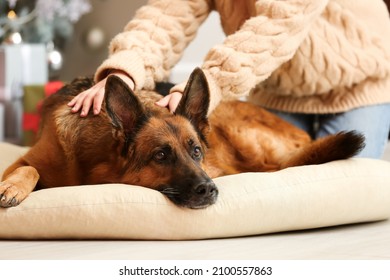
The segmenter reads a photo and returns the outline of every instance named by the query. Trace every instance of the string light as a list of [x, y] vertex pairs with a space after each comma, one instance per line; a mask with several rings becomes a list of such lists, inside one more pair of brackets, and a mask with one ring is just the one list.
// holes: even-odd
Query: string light
[[16, 18], [17, 18], [17, 16], [14, 10], [10, 10], [7, 15], [8, 19], [13, 20]]

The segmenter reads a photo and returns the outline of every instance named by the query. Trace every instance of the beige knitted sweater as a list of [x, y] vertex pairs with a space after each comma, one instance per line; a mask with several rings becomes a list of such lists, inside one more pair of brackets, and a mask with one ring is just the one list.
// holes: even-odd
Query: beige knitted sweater
[[[248, 96], [251, 101], [269, 108], [293, 112], [314, 113], [331, 113], [340, 112], [362, 106], [390, 102], [390, 21], [386, 6], [382, 0], [222, 0], [150, 0], [149, 4], [139, 9], [123, 31], [113, 39], [110, 45], [110, 56], [98, 69], [95, 76], [97, 80], [104, 78], [110, 69], [119, 69], [128, 73], [133, 79], [137, 88], [154, 88], [154, 81], [166, 80], [171, 69], [181, 57], [186, 47], [195, 36], [198, 28], [212, 10], [217, 10], [221, 16], [221, 23], [227, 36], [224, 42], [212, 48], [205, 58], [202, 67], [207, 76], [211, 91], [211, 111], [221, 100]], [[185, 84], [177, 85], [174, 90], [182, 90]]]

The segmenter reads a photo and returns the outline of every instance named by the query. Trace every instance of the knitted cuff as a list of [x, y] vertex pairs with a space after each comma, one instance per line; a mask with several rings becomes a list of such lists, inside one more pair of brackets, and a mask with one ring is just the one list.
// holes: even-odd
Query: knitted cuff
[[95, 81], [99, 81], [103, 79], [108, 75], [110, 70], [120, 70], [128, 74], [134, 81], [136, 90], [143, 88], [145, 81], [145, 73], [144, 64], [142, 60], [136, 52], [127, 50], [125, 51], [121, 51], [113, 54], [100, 65], [97, 70], [95, 74]]

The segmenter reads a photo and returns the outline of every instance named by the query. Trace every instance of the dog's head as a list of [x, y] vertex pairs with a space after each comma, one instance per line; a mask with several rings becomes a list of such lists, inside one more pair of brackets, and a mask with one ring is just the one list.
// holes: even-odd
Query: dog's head
[[202, 165], [207, 147], [207, 134], [209, 130], [207, 115], [210, 99], [208, 86], [204, 74], [200, 69], [196, 69], [191, 75], [180, 102], [174, 114], [169, 113], [168, 110], [151, 110], [146, 108], [134, 92], [129, 89], [120, 79], [114, 76], [107, 79], [105, 101], [107, 114], [112, 122], [114, 138], [118, 141], [118, 159], [121, 170], [119, 181], [123, 183], [140, 185], [160, 191], [176, 204], [182, 206], [192, 208], [203, 208], [214, 203], [217, 199], [218, 191], [215, 185], [203, 169]]

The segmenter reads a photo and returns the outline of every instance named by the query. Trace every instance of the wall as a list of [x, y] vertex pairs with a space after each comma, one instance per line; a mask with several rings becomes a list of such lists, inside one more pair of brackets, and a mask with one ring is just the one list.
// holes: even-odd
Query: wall
[[[123, 29], [125, 25], [134, 15], [135, 10], [146, 3], [146, 0], [133, 0], [129, 1], [119, 0], [90, 0], [92, 7], [92, 11], [81, 18], [74, 27], [74, 33], [72, 38], [67, 44], [63, 54], [64, 58], [64, 64], [60, 74], [60, 79], [69, 81], [77, 76], [84, 75], [92, 75], [96, 69], [107, 56], [108, 44], [111, 38]], [[95, 50], [88, 49], [85, 43], [85, 38], [88, 31], [95, 27], [102, 29], [106, 38], [104, 45], [101, 49]]]
[[[68, 81], [72, 80], [74, 77], [82, 75], [92, 75], [96, 69], [107, 56], [108, 45], [110, 40], [119, 32], [120, 32], [128, 21], [134, 16], [135, 10], [147, 2], [146, 0], [134, 0], [130, 1], [116, 0], [90, 0], [93, 7], [91, 13], [82, 17], [75, 27], [73, 38], [69, 41], [64, 52], [64, 65], [60, 73], [60, 79]], [[194, 41], [189, 45], [180, 61], [172, 71], [171, 82], [182, 82], [196, 66], [200, 66], [203, 59], [209, 48], [218, 43], [222, 42], [224, 38], [217, 13], [213, 12], [199, 30], [198, 34]], [[95, 50], [88, 49], [85, 43], [85, 38], [88, 31], [95, 27], [102, 29], [106, 38], [103, 48]]]

